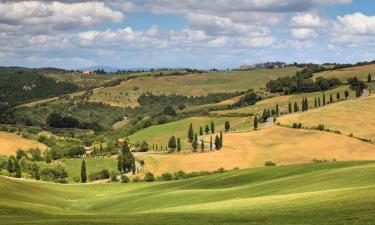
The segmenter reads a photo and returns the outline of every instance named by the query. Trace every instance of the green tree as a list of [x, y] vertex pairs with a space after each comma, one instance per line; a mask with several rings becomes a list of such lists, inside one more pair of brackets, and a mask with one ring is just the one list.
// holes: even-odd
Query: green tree
[[225, 123], [225, 132], [228, 132], [230, 129], [230, 123], [231, 122], [227, 121]]
[[330, 94], [330, 103], [333, 103], [334, 102], [332, 94]]
[[345, 89], [344, 95], [346, 99], [349, 97], [349, 92], [346, 90]]
[[213, 142], [212, 135], [210, 137], [210, 150], [212, 150], [213, 146]]
[[216, 150], [220, 150], [220, 139], [218, 135], [216, 135], [215, 138], [215, 148]]
[[121, 174], [122, 168], [122, 158], [120, 154], [117, 159], [117, 168]]
[[203, 153], [204, 149], [204, 142], [202, 138], [201, 143], [201, 150]]
[[208, 125], [206, 123], [205, 130], [206, 135], [208, 135], [208, 134], [210, 130]]
[[151, 172], [147, 172], [144, 177], [144, 181], [149, 182], [153, 182], [155, 180], [154, 176]]
[[15, 172], [14, 167], [14, 163], [15, 159], [14, 156], [10, 156], [8, 159], [7, 164], [7, 170], [10, 174], [11, 173]]
[[278, 115], [279, 115], [279, 106], [280, 105], [276, 104], [275, 114]]
[[85, 160], [83, 160], [81, 166], [81, 179], [82, 183], [86, 183], [87, 179], [87, 175], [86, 166]]
[[291, 113], [292, 113], [292, 106], [291, 102], [289, 102], [288, 107], [288, 112]]
[[180, 152], [181, 150], [181, 143], [180, 138], [177, 138], [177, 151]]
[[171, 136], [168, 143], [168, 147], [172, 152], [176, 150], [177, 144], [176, 145], [176, 140], [175, 136]]
[[14, 163], [14, 171], [16, 174], [16, 178], [20, 178], [21, 177], [21, 173], [22, 173], [20, 165], [18, 160], [15, 160]]
[[222, 148], [223, 144], [223, 135], [221, 131], [220, 132], [220, 137], [219, 135], [220, 141], [220, 148]]
[[194, 137], [192, 145], [193, 152], [196, 152], [198, 147], [198, 138], [196, 133], [194, 136]]
[[203, 128], [201, 126], [200, 129], [199, 135], [202, 136], [203, 134]]
[[194, 137], [194, 131], [192, 125], [192, 124], [191, 122], [189, 127], [188, 134], [188, 139], [190, 143], [193, 141]]
[[214, 134], [215, 130], [215, 126], [213, 121], [211, 121], [211, 133]]
[[340, 100], [341, 97], [339, 92], [337, 92], [336, 95], [336, 99], [339, 100]]
[[254, 130], [257, 130], [258, 126], [258, 118], [256, 114], [254, 117], [253, 126], [254, 126]]
[[369, 73], [367, 79], [368, 83], [371, 83], [372, 81], [372, 77], [371, 73]]
[[318, 107], [322, 106], [321, 105], [321, 98], [319, 96], [318, 101]]
[[314, 103], [314, 107], [317, 108], [318, 106], [317, 98], [315, 96]]
[[298, 109], [298, 105], [296, 101], [294, 104], [294, 112], [298, 112], [299, 110]]
[[34, 162], [33, 165], [34, 177], [36, 180], [40, 180], [40, 174], [38, 165]]
[[324, 92], [323, 94], [323, 101], [322, 99], [323, 103], [322, 101], [324, 107], [325, 104], [326, 106], [326, 97]]

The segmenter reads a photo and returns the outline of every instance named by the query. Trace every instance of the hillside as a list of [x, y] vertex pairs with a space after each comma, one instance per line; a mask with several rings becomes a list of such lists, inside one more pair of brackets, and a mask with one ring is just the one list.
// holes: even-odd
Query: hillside
[[369, 65], [352, 67], [336, 70], [326, 71], [319, 73], [314, 74], [314, 77], [337, 78], [344, 82], [347, 82], [347, 79], [356, 76], [360, 79], [365, 80], [367, 80], [367, 77], [369, 73], [373, 74], [374, 76], [375, 72], [375, 64], [371, 64]]
[[225, 224], [277, 224], [281, 225], [298, 224], [371, 224], [374, 211], [375, 183], [374, 175], [375, 167], [375, 162], [336, 162], [334, 163], [320, 163], [316, 164], [240, 170], [186, 180], [166, 182], [100, 185], [61, 185], [0, 178], [0, 218], [8, 224], [20, 223], [35, 224], [117, 224], [216, 224], [225, 222]]
[[375, 133], [374, 129], [375, 125], [375, 96], [373, 95], [369, 97], [358, 99], [359, 100], [346, 101], [325, 107], [308, 111], [308, 112], [285, 116], [280, 118], [279, 121], [281, 124], [290, 125], [295, 122], [304, 124], [302, 126], [311, 127], [321, 124], [325, 125], [326, 128], [339, 131], [347, 135], [352, 134], [357, 137], [373, 140], [375, 140]]
[[126, 81], [117, 86], [113, 87], [103, 88], [96, 90], [90, 100], [96, 102], [98, 101], [117, 106], [138, 106], [137, 100], [138, 96], [145, 92], [151, 92], [155, 94], [169, 94], [173, 93], [190, 96], [206, 95], [209, 93], [217, 93], [241, 91], [245, 91], [249, 89], [253, 89], [257, 90], [265, 85], [268, 80], [280, 77], [293, 75], [299, 69], [292, 67], [281, 69], [261, 69], [249, 71], [239, 71], [217, 72], [198, 74], [174, 76], [146, 77], [138, 78]]
[[[209, 151], [193, 153], [192, 152], [165, 154], [167, 153], [154, 153], [141, 156], [140, 158], [145, 160], [145, 171], [150, 171], [156, 174], [161, 174], [165, 172], [175, 172], [180, 170], [187, 171], [212, 171], [222, 167], [226, 169], [231, 169], [236, 167], [245, 168], [263, 166], [266, 161], [272, 161], [279, 165], [284, 165], [304, 163], [311, 163], [314, 159], [321, 160], [371, 160], [375, 158], [374, 145], [341, 135], [324, 132], [308, 130], [302, 130], [280, 127], [279, 126], [255, 131], [224, 134], [223, 148], [218, 151]], [[210, 141], [207, 136], [206, 141]]]
[[17, 135], [13, 133], [11, 133], [0, 131], [0, 155], [9, 155], [13, 154], [14, 155], [18, 149], [28, 150], [31, 148], [38, 148], [42, 150], [44, 150], [48, 147], [36, 141], [30, 140]]

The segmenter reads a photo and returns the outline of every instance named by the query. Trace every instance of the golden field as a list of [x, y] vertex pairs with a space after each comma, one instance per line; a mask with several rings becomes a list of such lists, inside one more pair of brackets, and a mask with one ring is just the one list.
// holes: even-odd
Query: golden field
[[4, 155], [8, 155], [15, 154], [18, 149], [27, 150], [31, 148], [38, 148], [42, 150], [44, 150], [47, 148], [44, 144], [31, 140], [23, 138], [17, 135], [12, 133], [4, 132], [0, 131], [0, 154]]

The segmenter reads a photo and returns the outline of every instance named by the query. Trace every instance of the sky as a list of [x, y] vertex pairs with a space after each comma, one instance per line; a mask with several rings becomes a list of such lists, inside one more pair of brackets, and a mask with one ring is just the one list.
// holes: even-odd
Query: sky
[[0, 66], [53, 67], [73, 69], [95, 66], [109, 66], [117, 68], [158, 68], [165, 67], [174, 68], [186, 67], [204, 69], [217, 68], [221, 69], [235, 68], [243, 64], [251, 64], [269, 61], [323, 63], [327, 62], [350, 63], [361, 61], [370, 61], [375, 59], [375, 2], [371, 0], [128, 0], [104, 0], [100, 1], [82, 0], [32, 1], [0, 0]]

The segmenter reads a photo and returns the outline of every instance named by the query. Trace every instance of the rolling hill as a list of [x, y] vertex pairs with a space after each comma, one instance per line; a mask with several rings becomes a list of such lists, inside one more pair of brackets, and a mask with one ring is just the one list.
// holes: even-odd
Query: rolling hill
[[17, 135], [13, 133], [5, 132], [0, 131], [0, 154], [4, 155], [8, 155], [15, 154], [18, 149], [27, 150], [31, 148], [39, 148], [40, 150], [44, 150], [48, 147], [36, 141], [27, 139]]

